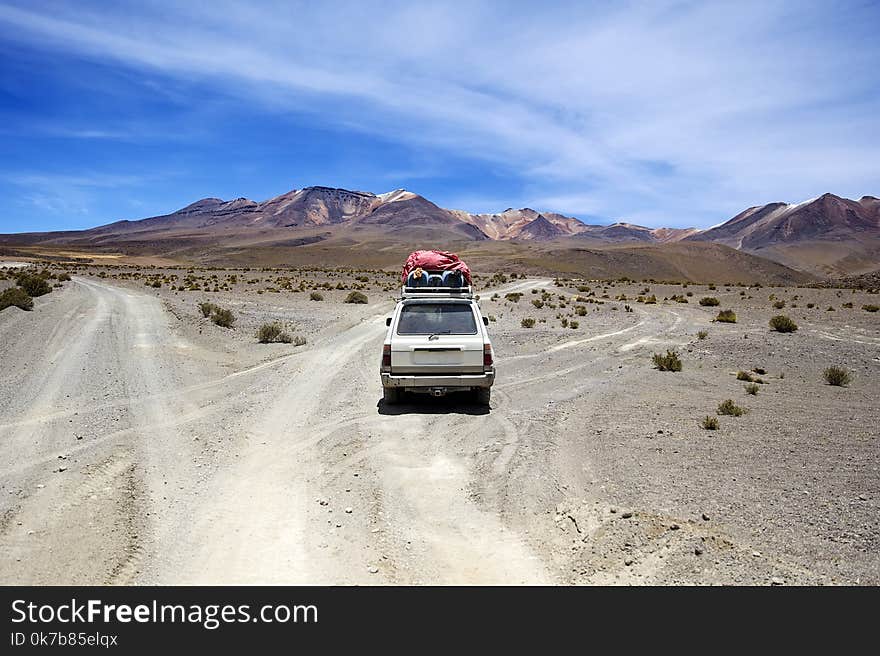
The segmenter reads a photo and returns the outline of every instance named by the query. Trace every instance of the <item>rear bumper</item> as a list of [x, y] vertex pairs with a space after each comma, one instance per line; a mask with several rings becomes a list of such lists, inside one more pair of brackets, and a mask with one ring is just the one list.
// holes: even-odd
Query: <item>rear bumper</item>
[[493, 385], [495, 377], [494, 370], [481, 374], [445, 375], [431, 376], [397, 375], [386, 373], [381, 373], [382, 387], [419, 388], [487, 388]]

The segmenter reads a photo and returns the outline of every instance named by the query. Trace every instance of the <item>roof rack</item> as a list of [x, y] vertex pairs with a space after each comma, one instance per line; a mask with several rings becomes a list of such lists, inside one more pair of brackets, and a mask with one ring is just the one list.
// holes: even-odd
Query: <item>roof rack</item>
[[464, 298], [468, 299], [473, 298], [473, 294], [472, 287], [468, 285], [459, 287], [430, 287], [426, 286], [412, 287], [403, 286], [401, 294], [402, 298], [436, 298], [440, 297], [455, 298]]
[[[449, 276], [450, 272], [442, 270], [430, 270], [426, 269], [416, 278], [411, 272], [402, 286], [402, 298], [436, 298], [440, 297], [455, 298], [473, 298], [472, 286], [468, 284], [457, 284], [449, 286], [443, 284], [449, 279], [459, 283], [463, 283], [467, 280], [457, 271], [455, 276]], [[415, 285], [408, 283], [420, 281], [423, 283]]]

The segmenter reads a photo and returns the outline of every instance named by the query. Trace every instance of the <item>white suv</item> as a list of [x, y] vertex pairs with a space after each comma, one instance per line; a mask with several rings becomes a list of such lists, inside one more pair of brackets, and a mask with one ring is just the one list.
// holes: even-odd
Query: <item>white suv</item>
[[483, 317], [467, 286], [461, 290], [404, 288], [403, 297], [397, 304], [392, 317], [386, 319], [387, 331], [384, 343], [380, 371], [386, 405], [399, 402], [401, 391], [423, 392], [438, 396], [455, 391], [475, 391], [479, 403], [489, 406], [491, 389], [495, 376], [492, 347], [487, 330], [488, 320]]

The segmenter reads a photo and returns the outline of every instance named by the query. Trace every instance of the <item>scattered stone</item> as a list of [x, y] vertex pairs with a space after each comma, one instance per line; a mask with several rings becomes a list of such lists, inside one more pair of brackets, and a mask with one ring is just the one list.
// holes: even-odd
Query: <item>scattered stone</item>
[[702, 548], [700, 547], [695, 547], [694, 550], [694, 554], [697, 556], [701, 556], [704, 552]]
[[345, 509], [345, 513], [350, 514], [353, 512], [353, 508], [349, 507], [346, 507]]
[[710, 517], [706, 512], [702, 513], [702, 519], [705, 521], [709, 521], [710, 519]]
[[761, 552], [757, 551], [753, 551], [752, 554], [753, 557], [759, 558], [762, 556]]
[[617, 513], [617, 509], [616, 507], [612, 507], [608, 510], [610, 510], [610, 513], [615, 514]]
[[679, 524], [675, 523], [674, 523], [669, 526], [670, 530], [675, 531], [680, 529], [680, 528]]
[[370, 566], [368, 570], [370, 574], [377, 574], [379, 571], [378, 567], [374, 566]]
[[625, 566], [629, 566], [633, 565], [634, 561], [634, 559], [632, 558], [626, 558], [624, 562]]
[[627, 511], [623, 513], [622, 513], [621, 517], [624, 519], [628, 519], [633, 517], [633, 513], [631, 511]]
[[771, 585], [776, 586], [780, 586], [785, 584], [783, 583], [785, 583], [783, 579], [778, 577], [772, 577], [771, 580]]
[[60, 467], [54, 471], [57, 473], [60, 473], [66, 471], [67, 469], [67, 467]]
[[336, 528], [342, 528], [342, 524], [338, 522], [335, 525]]

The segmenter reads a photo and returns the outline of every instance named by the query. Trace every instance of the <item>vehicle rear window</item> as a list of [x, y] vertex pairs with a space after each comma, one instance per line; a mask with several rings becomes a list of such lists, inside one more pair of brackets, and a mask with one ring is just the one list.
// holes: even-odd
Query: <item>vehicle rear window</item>
[[397, 329], [398, 334], [446, 334], [461, 335], [478, 333], [473, 312], [469, 304], [453, 303], [418, 303], [404, 305], [401, 311]]

